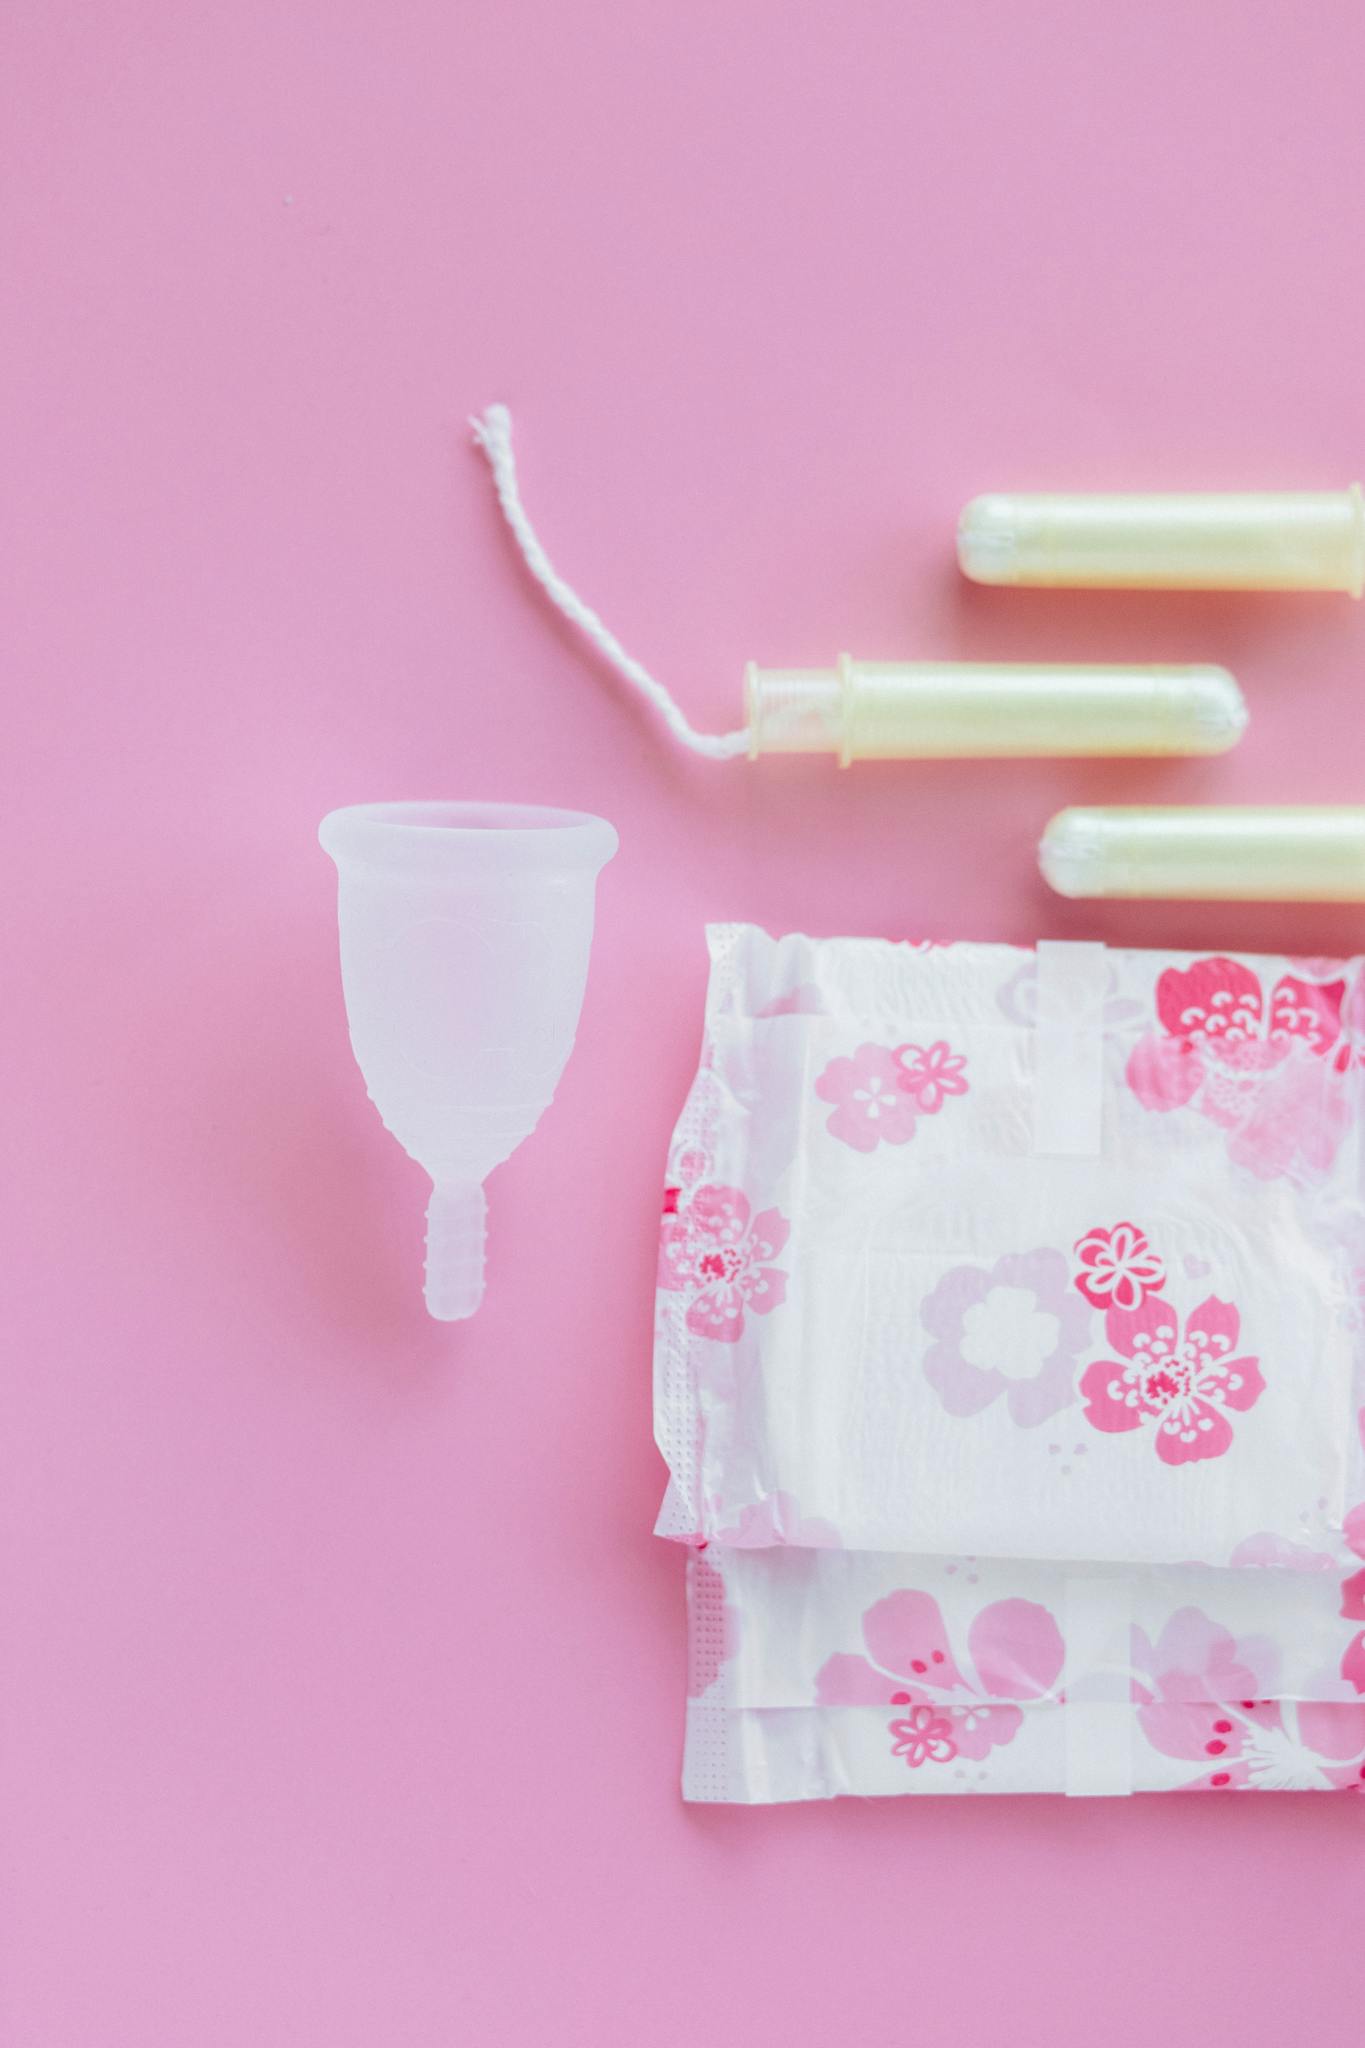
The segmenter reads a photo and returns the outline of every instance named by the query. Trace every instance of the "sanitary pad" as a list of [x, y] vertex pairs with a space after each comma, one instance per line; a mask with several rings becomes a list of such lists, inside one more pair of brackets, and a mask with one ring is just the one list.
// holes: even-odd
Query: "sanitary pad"
[[1360, 1790], [1365, 1762], [1365, 1567], [1343, 1576], [1322, 1559], [1262, 1570], [1075, 1567], [779, 1548], [744, 1551], [711, 1546], [688, 1556], [690, 1676], [684, 1787], [688, 1799], [757, 1803], [856, 1794], [1048, 1791], [1101, 1797], [1145, 1790]]
[[[1158, 1789], [1202, 1776], [1226, 1785], [1336, 1782], [1365, 1749], [1365, 1664], [1343, 1624], [1360, 1605], [1358, 1501], [1365, 1500], [1359, 1278], [1365, 1259], [1359, 1112], [1365, 1027], [1360, 963], [1109, 951], [1097, 946], [918, 946], [769, 937], [748, 927], [714, 928], [703, 1059], [670, 1153], [661, 1237], [655, 1375], [657, 1434], [671, 1473], [659, 1531], [690, 1543], [694, 1704], [689, 1719], [688, 1796], [767, 1800], [853, 1790]], [[869, 1655], [867, 1616], [929, 1602], [950, 1686]], [[1233, 1720], [1196, 1759], [1172, 1748], [1160, 1687], [1174, 1671], [1194, 1719]], [[1041, 1656], [1045, 1627], [1002, 1689], [1001, 1617], [1048, 1616], [1060, 1657]], [[1305, 1729], [1344, 1744], [1362, 1718], [1356, 1751], [1314, 1750]], [[1238, 1660], [1243, 1641], [1274, 1645], [1274, 1659]], [[1161, 1664], [1172, 1627], [1184, 1662]]]

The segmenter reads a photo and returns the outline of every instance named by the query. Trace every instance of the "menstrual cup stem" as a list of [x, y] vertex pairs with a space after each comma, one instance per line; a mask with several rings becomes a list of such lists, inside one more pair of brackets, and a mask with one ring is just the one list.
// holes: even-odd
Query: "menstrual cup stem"
[[473, 1315], [483, 1298], [485, 1279], [486, 1197], [479, 1184], [435, 1183], [427, 1210], [425, 1277], [425, 1298], [430, 1315], [442, 1321], [458, 1321]]

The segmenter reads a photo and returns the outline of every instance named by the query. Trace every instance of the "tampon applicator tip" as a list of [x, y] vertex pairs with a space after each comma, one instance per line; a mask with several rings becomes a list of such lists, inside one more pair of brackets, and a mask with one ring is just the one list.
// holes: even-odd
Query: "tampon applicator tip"
[[1010, 497], [999, 494], [984, 494], [970, 500], [960, 514], [957, 532], [957, 556], [961, 573], [974, 582], [990, 585], [1011, 585], [1017, 580], [1019, 537], [1017, 524], [1012, 514]]
[[1069, 898], [1092, 898], [1105, 895], [1105, 856], [1102, 824], [1080, 809], [1068, 809], [1056, 814], [1046, 827], [1038, 849], [1039, 866], [1044, 879], [1056, 893]]

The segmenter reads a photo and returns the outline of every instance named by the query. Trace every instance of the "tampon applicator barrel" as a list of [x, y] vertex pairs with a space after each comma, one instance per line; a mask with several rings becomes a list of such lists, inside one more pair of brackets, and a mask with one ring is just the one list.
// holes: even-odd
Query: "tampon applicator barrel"
[[617, 834], [606, 821], [583, 813], [527, 806], [420, 802], [362, 805], [331, 812], [321, 823], [318, 836], [338, 868], [341, 969], [352, 1046], [370, 1096], [388, 1130], [434, 1182], [427, 1215], [426, 1303], [434, 1318], [452, 1322], [473, 1315], [483, 1295], [487, 1176], [534, 1130], [553, 1093], [574, 1041], [585, 984], [593, 926], [596, 876], [617, 848]]
[[1051, 818], [1039, 848], [1039, 867], [1052, 888], [1066, 897], [1284, 901], [1365, 902], [1365, 808], [1352, 806], [1293, 807], [1129, 807], [1069, 808]]
[[844, 657], [830, 670], [764, 669], [750, 664], [745, 677], [749, 753], [835, 753], [843, 764], [860, 759], [1208, 755], [1234, 746], [1248, 724], [1244, 702], [1232, 674], [1217, 666], [1155, 667], [948, 663], [868, 663]]
[[970, 580], [991, 585], [1074, 587], [1299, 590], [1338, 591], [1360, 598], [1365, 581], [1365, 503], [1359, 483], [1341, 491], [1159, 494], [986, 494], [970, 501], [960, 515], [957, 540], [959, 566]]

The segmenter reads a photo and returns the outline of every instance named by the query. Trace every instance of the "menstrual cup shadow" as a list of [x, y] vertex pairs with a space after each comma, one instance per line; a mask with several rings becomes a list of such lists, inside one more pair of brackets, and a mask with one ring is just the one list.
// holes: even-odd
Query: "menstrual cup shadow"
[[230, 1125], [216, 1132], [213, 1180], [253, 1210], [263, 1233], [280, 1246], [292, 1290], [307, 1294], [310, 1311], [332, 1331], [344, 1328], [352, 1349], [368, 1358], [411, 1357], [411, 1342], [430, 1328], [413, 1297], [420, 1278], [420, 1219], [425, 1189], [419, 1168], [394, 1156], [391, 1144], [364, 1100], [365, 1120], [343, 1107], [355, 1077], [338, 994], [333, 1019], [338, 1051], [319, 1063], [315, 1036], [257, 1046], [233, 1067], [225, 1092], [236, 1108]]
[[413, 1339], [429, 1327], [419, 1300], [421, 1171], [398, 1156], [356, 1082], [336, 964], [326, 869], [319, 858], [316, 890], [302, 890], [284, 909], [257, 899], [236, 927], [188, 952], [160, 1010], [142, 1013], [143, 1036], [181, 1052], [158, 1069], [158, 1114], [139, 1123], [149, 1173], [166, 1183], [192, 1215], [199, 1292], [208, 1294], [224, 1327], [274, 1325], [280, 1362], [326, 1358], [333, 1372], [352, 1352], [371, 1368], [376, 1359], [414, 1361]]

